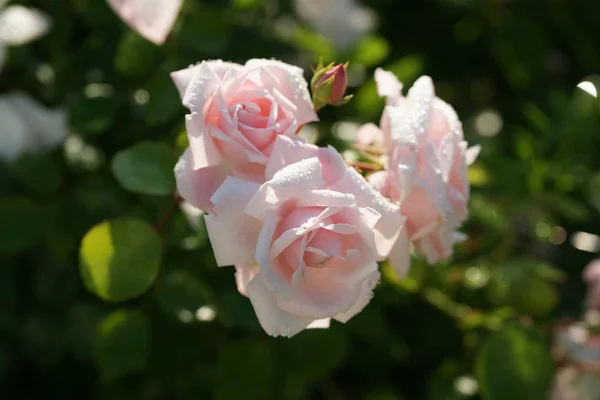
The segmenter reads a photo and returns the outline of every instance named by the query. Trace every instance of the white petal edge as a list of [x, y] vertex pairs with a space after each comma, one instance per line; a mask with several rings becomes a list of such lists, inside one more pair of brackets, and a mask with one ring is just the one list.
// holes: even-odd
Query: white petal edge
[[465, 153], [465, 162], [467, 166], [469, 166], [473, 164], [477, 158], [480, 153], [481, 149], [481, 145], [476, 145], [467, 149]]
[[278, 337], [276, 336], [291, 337], [305, 329], [316, 320], [308, 318], [297, 317], [287, 313], [278, 308], [275, 302], [274, 295], [267, 287], [263, 273], [261, 272], [247, 285], [246, 289], [259, 321], [265, 332], [271, 336]]
[[258, 238], [262, 224], [258, 221], [243, 212], [248, 200], [256, 191], [259, 185], [254, 183], [229, 176], [211, 198], [211, 202], [215, 205], [216, 213], [205, 216], [206, 227], [218, 266], [241, 264], [252, 264], [256, 261], [254, 257]]
[[381, 68], [377, 68], [375, 72], [375, 83], [376, 81], [378, 95], [392, 101], [401, 97], [402, 97], [402, 93], [401, 93], [403, 86], [401, 82], [398, 79], [392, 72], [384, 70]]
[[330, 326], [331, 322], [331, 318], [325, 318], [323, 319], [315, 320], [306, 327], [308, 329], [328, 329]]
[[158, 45], [164, 43], [176, 20], [184, 0], [108, 0], [109, 4], [115, 13], [132, 29], [146, 39]]

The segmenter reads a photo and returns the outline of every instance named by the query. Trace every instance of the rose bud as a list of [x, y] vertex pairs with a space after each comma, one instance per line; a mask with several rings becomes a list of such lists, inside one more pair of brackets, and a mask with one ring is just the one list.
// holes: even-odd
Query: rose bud
[[346, 104], [351, 99], [352, 95], [345, 96], [347, 85], [347, 68], [348, 64], [342, 64], [334, 65], [334, 62], [325, 67], [320, 62], [311, 81], [311, 86], [313, 97], [313, 103], [316, 111], [327, 105], [333, 105], [337, 106]]

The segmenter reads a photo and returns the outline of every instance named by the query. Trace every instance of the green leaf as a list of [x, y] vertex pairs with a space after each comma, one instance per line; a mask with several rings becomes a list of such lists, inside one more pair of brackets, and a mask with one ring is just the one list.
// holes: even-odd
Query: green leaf
[[502, 330], [491, 334], [487, 339], [476, 357], [476, 374], [480, 385], [483, 398], [489, 400], [544, 400], [547, 396], [547, 392], [553, 370], [550, 351], [541, 334], [533, 328], [526, 328], [516, 323], [512, 323], [504, 326]]
[[241, 9], [247, 9], [258, 8], [264, 5], [264, 0], [233, 0], [232, 5], [233, 3], [233, 7]]
[[177, 35], [177, 44], [180, 46], [182, 53], [195, 54], [220, 55], [227, 48], [233, 33], [231, 26], [233, 22], [228, 12], [223, 12], [224, 8], [211, 6], [207, 3], [191, 2], [189, 1], [185, 3], [185, 10], [182, 14], [180, 29]]
[[354, 102], [353, 103], [357, 111], [363, 118], [374, 119], [381, 115], [381, 113], [385, 105], [385, 100], [378, 96], [377, 87], [375, 81], [372, 79], [368, 79], [361, 87], [357, 89]]
[[219, 301], [219, 317], [226, 326], [233, 326], [257, 332], [261, 332], [262, 330], [251, 303], [248, 298], [242, 296], [237, 292], [229, 292], [220, 296]]
[[520, 305], [520, 310], [534, 316], [543, 317], [549, 315], [556, 306], [559, 300], [558, 289], [552, 284], [539, 277], [531, 277], [525, 284], [525, 290], [523, 290], [519, 299]]
[[122, 187], [129, 191], [141, 194], [158, 195], [169, 195], [175, 190], [175, 180], [173, 170], [176, 160], [175, 156], [169, 147], [163, 144], [148, 142], [141, 142], [116, 154], [112, 161], [112, 170], [116, 178]]
[[107, 130], [112, 125], [117, 111], [118, 103], [113, 97], [95, 97], [93, 98], [77, 97], [70, 106], [69, 115], [70, 121], [70, 125], [76, 130], [87, 133], [96, 134]]
[[18, 196], [0, 199], [0, 252], [19, 252], [35, 244], [43, 232], [46, 220], [46, 215], [41, 207], [37, 205], [27, 198]]
[[185, 271], [181, 270], [171, 272], [160, 282], [156, 290], [156, 295], [157, 301], [162, 310], [168, 314], [175, 316], [182, 310], [187, 310], [194, 313], [201, 307], [207, 304], [210, 298], [210, 293], [207, 287], [199, 280]]
[[358, 43], [355, 54], [352, 58], [353, 62], [363, 65], [368, 68], [379, 64], [386, 59], [390, 52], [390, 46], [384, 38], [377, 36], [367, 36]]
[[272, 385], [273, 363], [270, 348], [264, 343], [249, 341], [240, 341], [229, 344], [221, 353], [217, 367], [216, 400], [237, 400], [242, 398], [246, 400], [261, 400], [272, 397], [269, 392]]
[[320, 329], [312, 329], [304, 331], [291, 339], [278, 342], [281, 346], [278, 351], [285, 366], [286, 370], [286, 377], [292, 379], [296, 384], [301, 383], [303, 384], [315, 382], [327, 377], [338, 367], [342, 364], [348, 352], [348, 343], [346, 338], [344, 329], [339, 326], [334, 326], [329, 329], [324, 330]]
[[385, 69], [395, 74], [398, 78], [406, 87], [408, 83], [414, 81], [423, 71], [424, 66], [421, 57], [417, 55], [409, 55], [399, 60], [385, 66], [384, 69]]
[[149, 83], [147, 87], [150, 96], [145, 111], [145, 119], [149, 126], [153, 126], [165, 123], [174, 118], [178, 117], [184, 109], [181, 103], [180, 97], [173, 83], [168, 74], [159, 73]]
[[29, 190], [44, 193], [51, 192], [57, 190], [61, 184], [62, 179], [59, 168], [51, 157], [47, 154], [37, 154], [33, 155], [24, 155], [11, 165], [11, 173], [15, 180]]
[[95, 348], [96, 362], [104, 382], [110, 382], [128, 373], [140, 371], [145, 367], [149, 340], [149, 328], [148, 323], [143, 313], [139, 311], [116, 310], [107, 317], [98, 325]]
[[323, 36], [301, 27], [297, 27], [293, 33], [292, 40], [293, 44], [300, 48], [312, 53], [313, 59], [318, 60], [322, 58], [329, 60], [333, 58], [334, 52], [334, 47], [331, 41]]
[[158, 272], [162, 254], [162, 247], [160, 238], [150, 225], [143, 221], [131, 218], [122, 218], [117, 220], [106, 221], [92, 228], [83, 238], [80, 249], [80, 271], [87, 289], [106, 301], [121, 301], [136, 297], [146, 291], [153, 283]]
[[587, 197], [589, 201], [596, 209], [596, 210], [600, 211], [600, 173], [595, 173], [591, 178], [587, 184]]
[[161, 48], [152, 43], [130, 30], [124, 33], [119, 42], [115, 62], [116, 67], [118, 71], [125, 75], [139, 78], [140, 75], [145, 75], [155, 70], [157, 62], [161, 59]]

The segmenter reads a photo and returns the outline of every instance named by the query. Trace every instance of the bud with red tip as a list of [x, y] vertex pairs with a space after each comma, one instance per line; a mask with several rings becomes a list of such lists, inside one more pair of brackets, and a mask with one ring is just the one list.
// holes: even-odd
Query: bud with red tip
[[346, 104], [352, 97], [352, 95], [345, 96], [347, 85], [347, 69], [348, 63], [335, 65], [334, 63], [324, 66], [321, 61], [317, 67], [314, 75], [311, 81], [311, 85], [314, 109], [318, 110], [327, 105], [333, 105], [337, 106]]

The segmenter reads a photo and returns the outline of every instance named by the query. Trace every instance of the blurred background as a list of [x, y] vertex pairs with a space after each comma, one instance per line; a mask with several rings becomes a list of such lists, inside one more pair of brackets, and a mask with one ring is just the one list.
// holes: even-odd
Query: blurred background
[[[25, 0], [8, 2], [40, 9], [49, 24], [43, 37], [20, 47], [10, 43], [0, 54], [6, 62], [0, 74], [0, 295], [0, 397], [7, 399], [192, 399], [371, 400], [548, 399], [554, 371], [566, 361], [551, 351], [557, 321], [582, 318], [587, 289], [581, 272], [600, 250], [600, 104], [595, 93], [600, 81], [600, 3], [593, 0], [292, 0], [186, 0], [166, 44], [157, 46], [130, 30], [102, 0]], [[349, 78], [354, 99], [344, 107], [323, 109], [320, 124], [307, 127], [302, 134], [322, 145], [330, 143], [347, 152], [358, 125], [379, 121], [384, 103], [377, 95], [372, 71], [379, 66], [394, 72], [408, 88], [422, 73], [435, 79], [437, 95], [457, 109], [470, 145], [481, 144], [482, 153], [469, 172], [472, 189], [469, 220], [463, 230], [470, 238], [458, 247], [452, 260], [431, 267], [416, 257], [409, 277], [399, 282], [387, 272], [368, 308], [345, 325], [334, 323], [331, 329], [306, 331], [291, 339], [270, 339], [261, 330], [248, 299], [236, 293], [233, 268], [217, 268], [200, 218], [177, 209], [160, 229], [164, 248], [160, 269], [149, 290], [131, 301], [104, 302], [86, 290], [79, 272], [78, 251], [83, 236], [94, 225], [106, 219], [127, 216], [157, 224], [173, 203], [172, 197], [126, 191], [110, 164], [117, 153], [146, 140], [161, 146], [169, 169], [186, 146], [183, 108], [168, 73], [205, 59], [222, 59], [243, 63], [250, 58], [276, 58], [303, 67], [308, 74], [321, 55], [327, 61], [350, 61]], [[593, 389], [586, 396], [555, 395], [554, 399], [600, 399], [600, 389]], [[588, 311], [585, 323], [598, 324], [598, 316]], [[593, 329], [583, 328], [587, 335], [577, 343], [586, 343]], [[25, 142], [17, 132], [33, 132]]]

